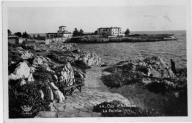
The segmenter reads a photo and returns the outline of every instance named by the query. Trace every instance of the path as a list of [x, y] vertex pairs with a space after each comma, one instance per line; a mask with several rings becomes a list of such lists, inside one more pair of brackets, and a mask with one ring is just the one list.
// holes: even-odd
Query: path
[[113, 92], [108, 91], [108, 89], [103, 83], [100, 78], [101, 78], [103, 68], [99, 67], [91, 67], [93, 68], [89, 69], [86, 71], [85, 86], [83, 87], [81, 92], [77, 91], [73, 92], [74, 93], [70, 96], [67, 96], [66, 100], [62, 103], [52, 103], [51, 106], [52, 107], [51, 111], [42, 111], [35, 117], [38, 118], [56, 118], [61, 117], [59, 118], [66, 117], [100, 117], [101, 115], [101, 113], [99, 113], [93, 112], [93, 106], [94, 106], [106, 101], [109, 102], [115, 100], [121, 101], [121, 102], [127, 106], [132, 106], [131, 102], [126, 98], [120, 94], [116, 93], [111, 93]]
[[89, 88], [90, 89], [96, 89], [102, 91], [109, 92], [107, 87], [105, 86], [101, 80], [102, 70], [102, 68], [100, 67], [92, 67], [92, 68], [87, 70], [86, 73], [85, 83], [85, 87]]

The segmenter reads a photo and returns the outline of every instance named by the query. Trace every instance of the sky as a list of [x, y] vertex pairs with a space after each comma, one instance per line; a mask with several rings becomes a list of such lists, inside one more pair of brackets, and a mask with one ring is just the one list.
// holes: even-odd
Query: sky
[[39, 33], [56, 32], [61, 25], [67, 26], [67, 30], [72, 32], [75, 28], [82, 29], [86, 32], [91, 32], [95, 31], [99, 27], [117, 26], [122, 27], [122, 31], [128, 28], [132, 31], [151, 31], [174, 30], [186, 30], [186, 6], [178, 4], [174, 5], [175, 4], [168, 4], [164, 5], [160, 4], [152, 4], [154, 5], [140, 6], [141, 5], [133, 6], [74, 6], [52, 7], [8, 7], [8, 28], [13, 32], [22, 32], [26, 31], [30, 33]]

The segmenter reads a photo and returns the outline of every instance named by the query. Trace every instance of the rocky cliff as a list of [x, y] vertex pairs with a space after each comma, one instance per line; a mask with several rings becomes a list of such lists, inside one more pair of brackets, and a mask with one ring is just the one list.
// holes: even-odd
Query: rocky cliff
[[[88, 67], [94, 66], [95, 65], [99, 65], [100, 58], [96, 54], [92, 55], [92, 53], [79, 51], [74, 45], [68, 44], [52, 44], [48, 46], [44, 46], [44, 50], [47, 50], [41, 52], [37, 51], [38, 47], [43, 47], [41, 46], [36, 46], [36, 49], [27, 50], [26, 47], [18, 46], [9, 46], [9, 89], [10, 93], [9, 94], [10, 102], [9, 108], [13, 110], [10, 111], [10, 117], [21, 117], [13, 115], [22, 115], [22, 106], [26, 106], [30, 105], [36, 109], [33, 110], [40, 110], [38, 107], [45, 107], [41, 110], [49, 110], [49, 103], [55, 101], [61, 103], [65, 101], [65, 93], [63, 92], [64, 88], [78, 84], [83, 84], [85, 76], [85, 69], [78, 65], [78, 63], [82, 63]], [[32, 95], [34, 94], [28, 94], [27, 89], [33, 90], [36, 94], [34, 98]], [[26, 96], [26, 101], [23, 101], [23, 96]], [[31, 104], [30, 99], [31, 98], [35, 101]], [[38, 102], [38, 106], [34, 106], [37, 102]], [[38, 97], [38, 100], [33, 99]], [[43, 104], [48, 103], [45, 105]]]

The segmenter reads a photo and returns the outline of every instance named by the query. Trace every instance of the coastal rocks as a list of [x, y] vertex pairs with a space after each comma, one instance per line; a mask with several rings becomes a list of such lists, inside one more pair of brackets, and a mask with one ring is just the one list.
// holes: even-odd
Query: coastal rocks
[[[177, 78], [167, 63], [165, 63], [163, 59], [158, 57], [147, 57], [147, 58], [140, 60], [142, 59], [137, 59], [134, 61], [128, 61], [120, 62], [113, 66], [105, 69], [104, 72], [107, 71], [105, 72], [112, 73], [108, 75], [104, 75], [102, 78], [103, 82], [108, 86], [113, 87], [119, 87], [123, 85], [134, 83], [141, 83], [148, 84], [154, 82], [162, 82], [162, 81], [170, 85], [174, 83], [171, 81], [170, 80]], [[163, 81], [166, 80], [168, 81]]]
[[24, 51], [23, 53], [22, 51], [21, 58], [24, 59], [29, 59], [33, 58], [34, 55], [30, 52], [28, 51]]
[[36, 56], [33, 61], [33, 65], [38, 66], [38, 65], [49, 64], [47, 63], [51, 62], [51, 60], [45, 57], [41, 56]]
[[56, 79], [54, 78], [55, 74], [51, 73], [53, 72], [48, 71], [44, 68], [40, 67], [37, 67], [37, 69], [34, 73], [35, 82], [38, 86], [39, 84], [39, 91], [42, 99], [44, 100], [51, 101], [51, 102], [55, 100], [58, 102], [62, 102], [66, 99], [65, 98], [63, 94], [55, 84], [56, 83], [57, 83]]
[[44, 68], [48, 71], [54, 73], [54, 72], [49, 66], [51, 65], [48, 65], [52, 63], [52, 62], [49, 58], [41, 56], [36, 56], [33, 61], [33, 66], [36, 67], [40, 66]]
[[[41, 44], [35, 45], [35, 50], [38, 51], [47, 51], [51, 50], [58, 51], [74, 51], [72, 50], [76, 49], [76, 44], [65, 43], [56, 41], [52, 43], [51, 43], [44, 45], [46, 44]], [[46, 39], [51, 41], [48, 42], [50, 42], [52, 41], [49, 39]]]
[[34, 80], [32, 74], [33, 68], [29, 67], [27, 62], [25, 61], [21, 62], [20, 62], [16, 68], [14, 72], [9, 75], [9, 79], [12, 80], [24, 79], [27, 78], [29, 82], [30, 81], [33, 81]]
[[[63, 44], [61, 45], [60, 45], [56, 48], [49, 48], [51, 49], [47, 55], [47, 57], [54, 61], [55, 62], [56, 62], [60, 64], [66, 64], [64, 63], [70, 62], [73, 66], [77, 66], [83, 69], [85, 69], [89, 67], [96, 66], [100, 66], [101, 64], [101, 58], [95, 53], [94, 52], [82, 51], [75, 46], [74, 45], [76, 44]], [[62, 48], [58, 48], [61, 50], [57, 50], [58, 47], [64, 47]], [[66, 50], [63, 50], [64, 49]]]
[[23, 48], [19, 47], [17, 49], [20, 54], [22, 59], [27, 60], [25, 59], [30, 59], [34, 57], [34, 54], [32, 53], [28, 50], [24, 50]]
[[75, 61], [79, 58], [79, 54], [74, 53], [70, 51], [64, 51], [66, 52], [58, 51], [52, 51], [46, 56], [48, 57], [54, 61], [58, 63], [63, 64], [67, 62], [73, 63]]
[[51, 43], [53, 44], [49, 45], [49, 48], [54, 50], [61, 51], [71, 51], [75, 49], [76, 49], [76, 45], [74, 44], [58, 43]]
[[78, 60], [85, 64], [87, 67], [96, 66], [100, 66], [101, 64], [101, 58], [95, 53], [91, 52], [88, 52], [81, 54], [80, 58]]
[[64, 101], [65, 99], [64, 95], [63, 94], [53, 82], [52, 82], [49, 84], [51, 88], [52, 89], [54, 94], [54, 98], [60, 103]]
[[55, 96], [55, 99], [58, 100], [56, 101], [60, 103], [65, 101], [65, 98], [62, 92], [58, 89], [59, 90], [54, 90], [53, 92]]
[[73, 85], [75, 81], [74, 72], [74, 71], [70, 63], [69, 62], [64, 65], [65, 66], [59, 67], [55, 70], [57, 75], [58, 75], [59, 81], [61, 83], [62, 83], [67, 86]]
[[[54, 46], [48, 46], [46, 45], [45, 49], [48, 53], [44, 53], [43, 49], [39, 51], [34, 50], [36, 49], [26, 50], [25, 48], [17, 47], [9, 47], [9, 85], [10, 93], [13, 91], [13, 95], [10, 94], [10, 104], [11, 103], [15, 104], [17, 100], [21, 93], [26, 92], [25, 96], [29, 97], [34, 94], [35, 96], [30, 98], [34, 101], [30, 103], [31, 99], [25, 98], [21, 98], [19, 102], [29, 101], [25, 104], [40, 102], [38, 108], [37, 112], [42, 110], [46, 111], [51, 109], [53, 111], [55, 110], [53, 105], [48, 105], [51, 103], [66, 103], [66, 97], [68, 94], [72, 96], [74, 92], [75, 93], [81, 91], [84, 81], [86, 69], [79, 66], [75, 62], [79, 60], [88, 66], [99, 65], [100, 59], [96, 54], [90, 53], [85, 54], [76, 48], [72, 45], [64, 44], [58, 44]], [[16, 110], [20, 105], [22, 106], [24, 104], [17, 104]], [[12, 111], [13, 115], [16, 114], [15, 111]], [[46, 109], [40, 109], [45, 107], [46, 105]], [[22, 112], [18, 112], [19, 115]], [[30, 93], [28, 93], [30, 89]], [[85, 116], [85, 114], [82, 115]]]
[[150, 74], [154, 77], [163, 78], [172, 78], [176, 77], [172, 70], [171, 71], [171, 67], [168, 66], [168, 65], [162, 58], [158, 57], [148, 57], [144, 59], [144, 63], [145, 63], [147, 64], [143, 67], [149, 67], [148, 70], [149, 70], [148, 72], [152, 71], [151, 72]]
[[85, 72], [78, 68], [73, 67], [75, 80], [75, 83], [78, 84], [84, 83], [84, 82], [85, 76], [86, 78]]

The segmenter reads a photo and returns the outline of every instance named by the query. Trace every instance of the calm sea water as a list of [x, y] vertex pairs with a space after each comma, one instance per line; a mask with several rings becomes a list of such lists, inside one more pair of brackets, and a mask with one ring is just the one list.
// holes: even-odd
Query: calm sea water
[[176, 62], [176, 67], [186, 67], [186, 61], [187, 63], [186, 56], [186, 32], [184, 31], [172, 31], [166, 32], [168, 31], [164, 32], [136, 32], [139, 33], [143, 33], [147, 34], [152, 33], [170, 33], [175, 35], [178, 40], [174, 41], [168, 41], [154, 42], [128, 43], [130, 42], [124, 43], [106, 43], [86, 44], [78, 44], [80, 48], [80, 49], [85, 50], [93, 51], [95, 52], [102, 58], [103, 62], [105, 62], [108, 64], [113, 64], [123, 60], [134, 59], [138, 57], [155, 56], [159, 56], [169, 63], [171, 58], [172, 59]]

